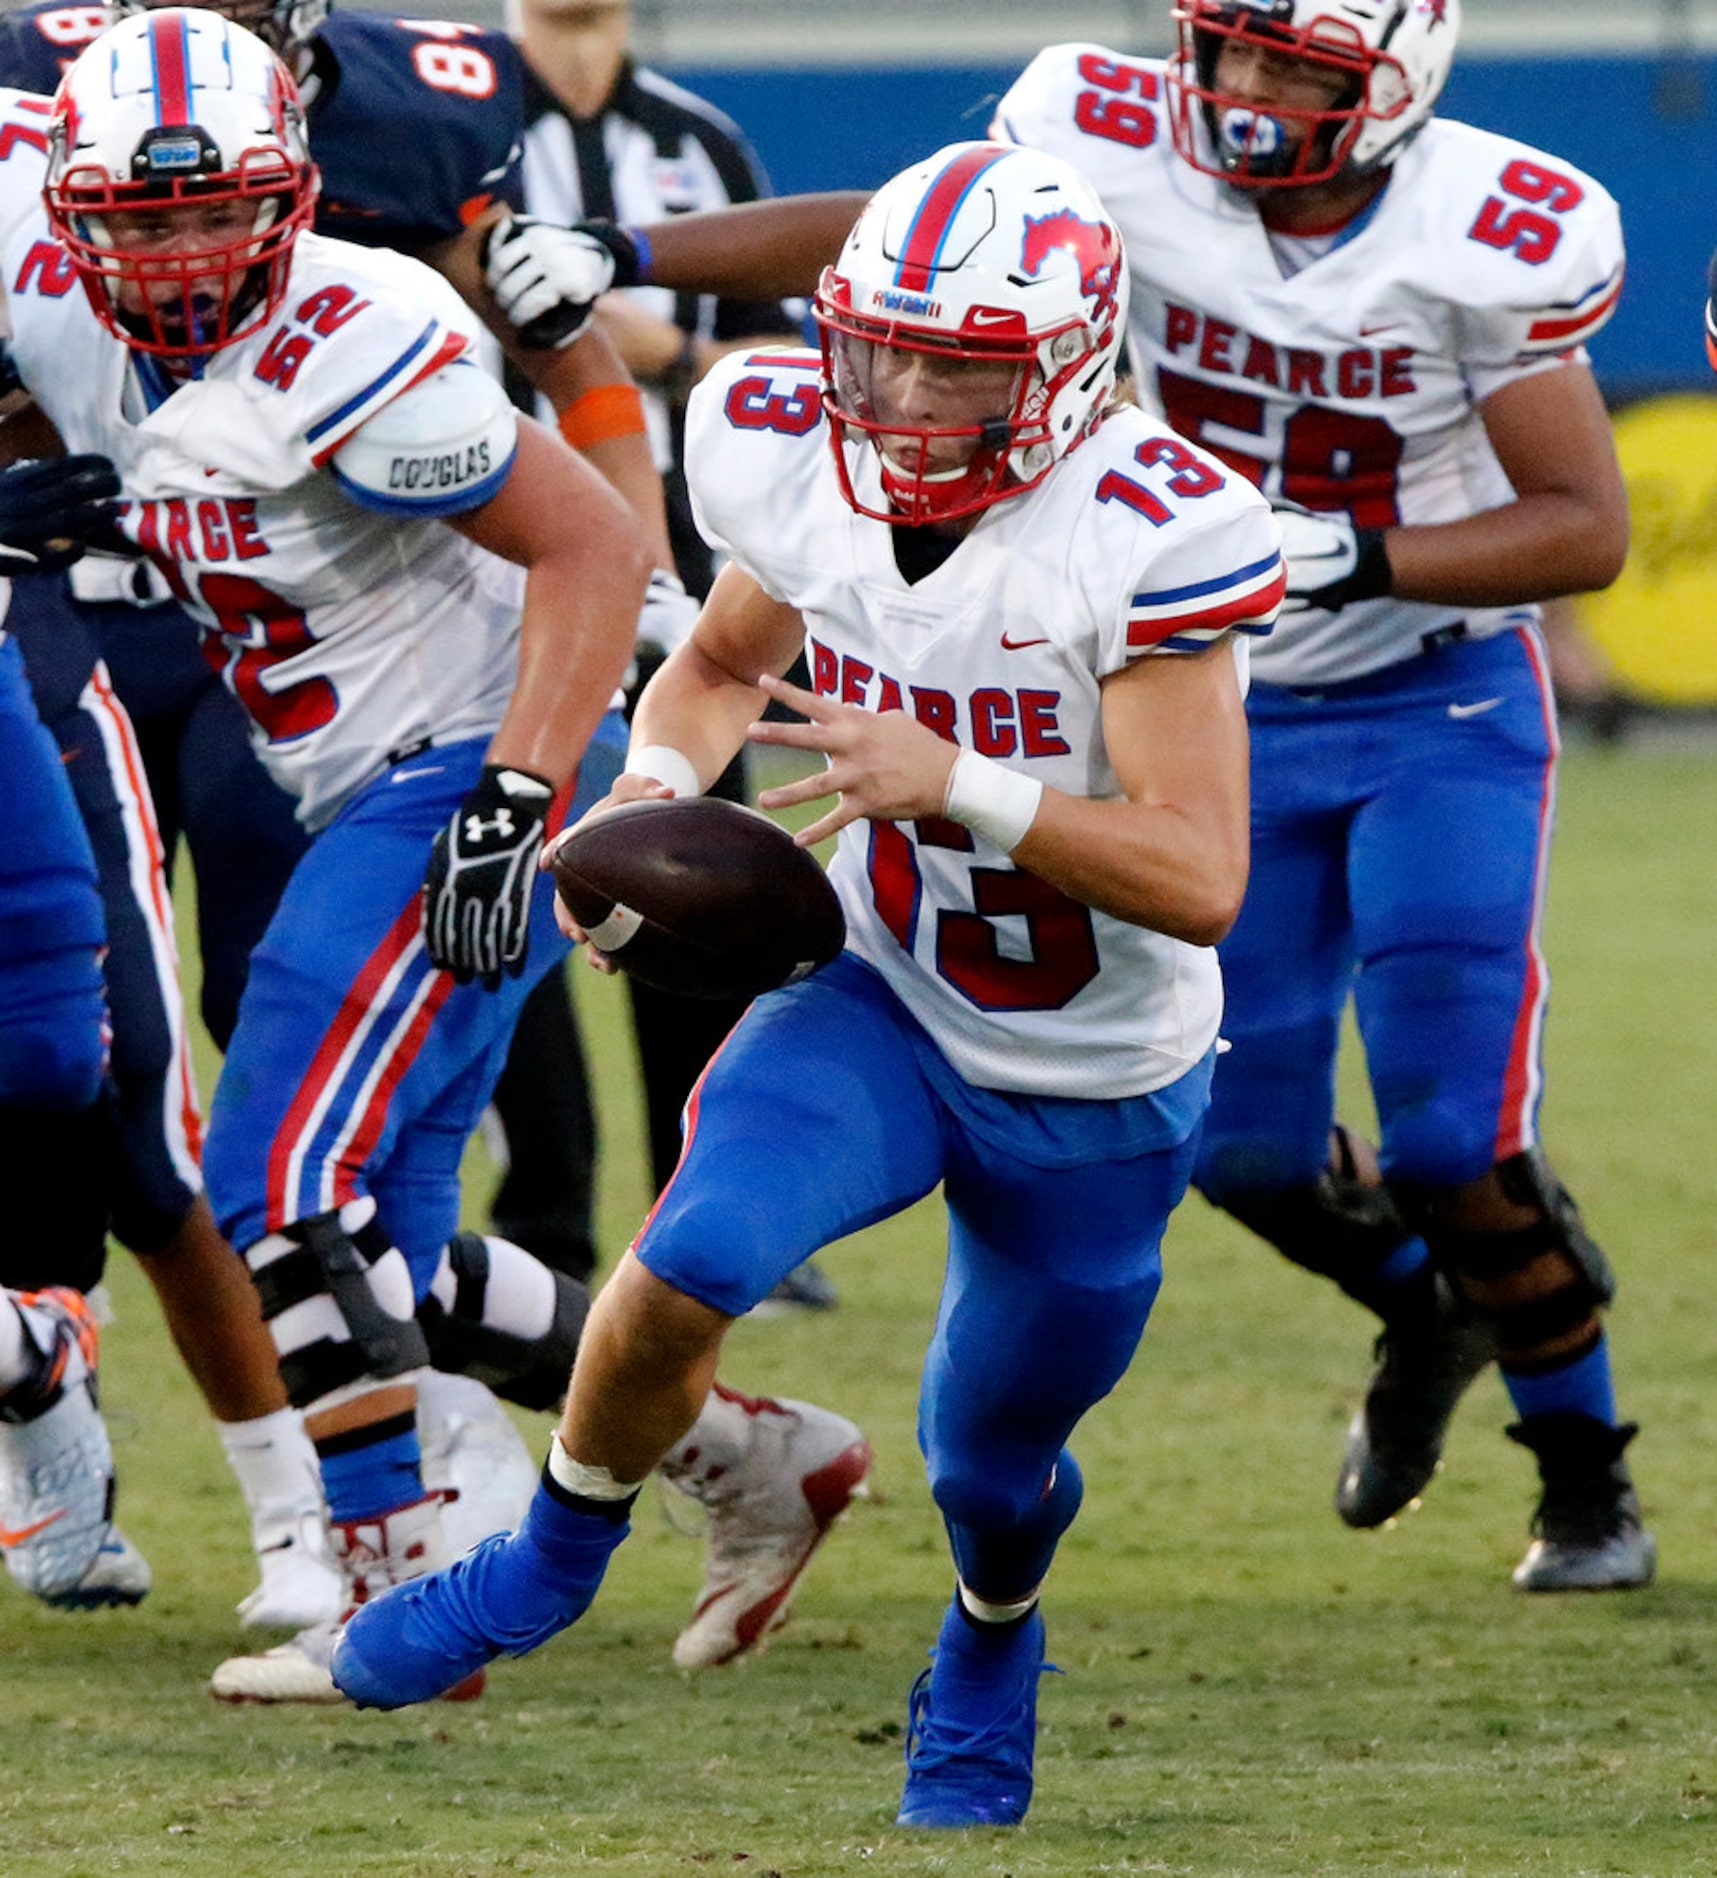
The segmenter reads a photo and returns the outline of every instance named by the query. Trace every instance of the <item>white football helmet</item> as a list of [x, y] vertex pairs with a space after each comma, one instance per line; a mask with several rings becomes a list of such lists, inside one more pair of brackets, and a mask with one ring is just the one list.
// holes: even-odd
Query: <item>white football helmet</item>
[[[1460, 25], [1460, 0], [1179, 0], [1172, 11], [1178, 30], [1178, 54], [1169, 67], [1170, 112], [1176, 149], [1193, 167], [1247, 186], [1303, 185], [1327, 181], [1343, 171], [1364, 173], [1388, 166], [1428, 120], [1449, 73]], [[1257, 108], [1254, 102], [1219, 90], [1216, 71], [1223, 47], [1236, 42], [1304, 60], [1335, 75], [1342, 87], [1332, 106], [1324, 109]]]
[[[311, 40], [329, 15], [331, 0], [228, 0], [208, 8], [250, 31], [288, 59]], [[110, 9], [116, 18], [133, 16], [161, 3], [165, 0], [110, 0]]]
[[[843, 493], [858, 513], [919, 525], [965, 515], [1028, 490], [1097, 426], [1112, 393], [1126, 315], [1128, 286], [1120, 233], [1083, 177], [1058, 158], [1006, 144], [951, 145], [885, 184], [865, 207], [834, 266], [822, 274], [814, 305], [824, 356], [823, 392]], [[867, 505], [854, 486], [861, 453], [868, 443], [880, 459], [883, 497]]]
[[293, 243], [313, 217], [320, 179], [309, 157], [297, 88], [280, 59], [254, 35], [212, 12], [172, 7], [124, 19], [87, 47], [64, 76], [54, 103], [44, 196], [52, 229], [69, 254], [99, 319], [140, 351], [182, 358], [205, 356], [249, 334], [274, 315], [285, 293]]

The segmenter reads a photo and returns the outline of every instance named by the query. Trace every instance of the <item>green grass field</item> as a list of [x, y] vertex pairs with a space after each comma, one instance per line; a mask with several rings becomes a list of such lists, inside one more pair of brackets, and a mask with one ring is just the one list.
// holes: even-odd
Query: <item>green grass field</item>
[[[1022, 1830], [946, 1837], [895, 1830], [905, 1694], [932, 1638], [952, 1577], [912, 1440], [915, 1377], [940, 1273], [941, 1219], [930, 1206], [836, 1248], [827, 1261], [844, 1303], [828, 1320], [742, 1324], [726, 1372], [743, 1387], [814, 1396], [861, 1419], [878, 1449], [874, 1496], [838, 1530], [806, 1581], [793, 1621], [759, 1661], [688, 1680], [667, 1656], [699, 1578], [701, 1553], [650, 1494], [594, 1612], [532, 1659], [498, 1666], [482, 1703], [381, 1715], [222, 1709], [204, 1693], [209, 1669], [244, 1643], [232, 1607], [252, 1582], [243, 1517], [216, 1443], [133, 1265], [116, 1255], [104, 1388], [122, 1468], [122, 1516], [156, 1567], [156, 1592], [132, 1613], [53, 1614], [0, 1583], [0, 1878], [186, 1873], [222, 1878], [490, 1878], [497, 1874], [1015, 1874], [1165, 1873], [1256, 1878], [1717, 1873], [1717, 1327], [1712, 1306], [1716, 1084], [1710, 935], [1717, 926], [1717, 753], [1652, 745], [1570, 757], [1548, 934], [1555, 979], [1546, 1136], [1624, 1281], [1611, 1331], [1625, 1410], [1646, 1426], [1633, 1459], [1662, 1555], [1659, 1585], [1634, 1595], [1528, 1600], [1508, 1586], [1534, 1496], [1529, 1458], [1502, 1438], [1506, 1399], [1488, 1376], [1462, 1409], [1444, 1473], [1421, 1510], [1374, 1536], [1347, 1533], [1329, 1509], [1336, 1455], [1366, 1372], [1369, 1321], [1193, 1201], [1171, 1231], [1165, 1294], [1133, 1373], [1081, 1433], [1089, 1498], [1060, 1558], [1047, 1603], [1055, 1675], [1043, 1685], [1036, 1806]], [[612, 1257], [643, 1205], [631, 1061], [616, 988], [578, 971], [605, 1122], [602, 1227]]]

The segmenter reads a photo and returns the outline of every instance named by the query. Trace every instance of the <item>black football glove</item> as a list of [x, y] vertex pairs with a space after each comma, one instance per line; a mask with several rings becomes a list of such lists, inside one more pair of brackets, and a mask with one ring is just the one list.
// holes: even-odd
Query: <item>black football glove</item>
[[526, 961], [531, 897], [553, 792], [551, 784], [525, 771], [488, 764], [446, 828], [437, 834], [424, 880], [423, 916], [426, 945], [431, 961], [463, 984], [479, 977], [487, 990], [499, 989], [502, 973], [520, 976]]
[[1346, 516], [1334, 513], [1315, 513], [1292, 507], [1280, 507], [1274, 512], [1282, 534], [1284, 559], [1287, 565], [1287, 589], [1280, 613], [1285, 617], [1314, 610], [1334, 612], [1354, 603], [1390, 595], [1394, 581], [1381, 529], [1356, 528]]
[[535, 348], [560, 348], [572, 343], [587, 326], [598, 298], [612, 287], [636, 284], [638, 272], [636, 243], [615, 224], [586, 222], [570, 228], [518, 212], [502, 218], [484, 236], [481, 255], [486, 285], [523, 344]]
[[62, 571], [78, 560], [93, 542], [105, 542], [114, 535], [120, 484], [113, 464], [104, 456], [87, 454], [25, 461], [0, 470], [0, 576]]

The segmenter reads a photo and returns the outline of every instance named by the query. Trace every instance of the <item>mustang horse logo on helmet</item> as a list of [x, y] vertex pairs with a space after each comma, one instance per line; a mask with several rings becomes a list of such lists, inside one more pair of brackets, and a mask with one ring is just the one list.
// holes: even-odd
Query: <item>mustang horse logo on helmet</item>
[[1078, 266], [1081, 291], [1096, 302], [1095, 316], [1101, 321], [1112, 319], [1116, 306], [1116, 282], [1121, 259], [1120, 247], [1114, 228], [1107, 223], [1089, 221], [1064, 208], [1040, 218], [1026, 217], [1020, 267], [1027, 277], [1037, 276], [1050, 254], [1063, 249], [1073, 256]]

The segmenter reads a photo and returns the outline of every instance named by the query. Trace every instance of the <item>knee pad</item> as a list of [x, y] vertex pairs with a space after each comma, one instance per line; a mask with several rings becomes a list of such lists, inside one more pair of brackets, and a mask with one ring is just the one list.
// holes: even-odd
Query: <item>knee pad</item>
[[1205, 1189], [1207, 1197], [1302, 1268], [1330, 1278], [1345, 1290], [1361, 1289], [1378, 1266], [1414, 1234], [1387, 1187], [1361, 1180], [1349, 1134], [1337, 1125], [1331, 1161], [1312, 1185], [1283, 1190], [1218, 1193]]
[[548, 1266], [510, 1242], [464, 1230], [451, 1239], [431, 1290], [416, 1311], [434, 1368], [480, 1380], [502, 1399], [535, 1410], [555, 1409], [565, 1392], [591, 1297], [585, 1285]]
[[370, 1201], [363, 1200], [294, 1224], [255, 1243], [243, 1254], [261, 1298], [263, 1313], [274, 1341], [288, 1398], [300, 1410], [342, 1399], [363, 1383], [402, 1377], [429, 1365], [429, 1351], [414, 1314], [411, 1279], [403, 1254], [393, 1246]]
[[[1554, 1173], [1541, 1149], [1534, 1147], [1498, 1164], [1496, 1171], [1502, 1194], [1517, 1205], [1538, 1208], [1538, 1222], [1509, 1232], [1466, 1231], [1442, 1221], [1424, 1190], [1402, 1192], [1403, 1208], [1417, 1221], [1434, 1257], [1474, 1308], [1495, 1323], [1503, 1350], [1529, 1349], [1567, 1335], [1615, 1296], [1616, 1282], [1604, 1253], [1586, 1229], [1576, 1203]], [[1562, 1255], [1567, 1275], [1564, 1282], [1548, 1293], [1517, 1303], [1488, 1308], [1473, 1299], [1466, 1280], [1492, 1286], [1523, 1270], [1547, 1252]]]

